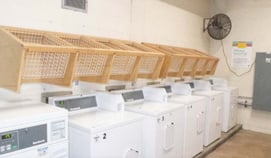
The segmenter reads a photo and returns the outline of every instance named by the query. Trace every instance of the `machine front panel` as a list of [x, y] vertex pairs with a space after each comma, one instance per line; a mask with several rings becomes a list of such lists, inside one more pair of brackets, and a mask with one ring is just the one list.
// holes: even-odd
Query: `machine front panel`
[[42, 144], [47, 143], [47, 124], [45, 124], [41, 125], [35, 126], [19, 129], [11, 131], [8, 131], [0, 133], [0, 155], [1, 155], [19, 150], [23, 149]]

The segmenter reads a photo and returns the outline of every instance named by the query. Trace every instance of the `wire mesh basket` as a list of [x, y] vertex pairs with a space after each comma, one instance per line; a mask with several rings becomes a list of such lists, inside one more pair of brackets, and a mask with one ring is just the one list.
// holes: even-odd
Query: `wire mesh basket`
[[65, 73], [68, 65], [68, 61], [70, 57], [69, 53], [62, 52], [64, 53], [59, 53], [43, 52], [29, 51], [29, 52], [25, 54], [25, 63], [24, 65], [22, 79], [41, 79], [39, 78], [47, 79], [51, 78], [52, 79], [63, 78], [65, 77]]
[[198, 63], [196, 74], [199, 75], [213, 75], [215, 72], [217, 65], [219, 61], [219, 59], [217, 58], [202, 52], [194, 49], [188, 49], [186, 48], [185, 50], [189, 51], [201, 57], [199, 64]]
[[153, 49], [151, 49], [141, 44], [135, 42], [127, 41], [121, 40], [123, 41], [113, 41], [113, 43], [117, 44], [122, 48], [128, 50], [140, 52], [144, 52], [148, 54], [149, 55], [144, 55], [141, 60], [138, 71], [138, 78], [156, 79], [159, 78], [159, 74], [161, 70], [164, 59], [164, 54], [160, 53]]
[[[70, 86], [72, 77], [73, 68], [76, 57], [76, 50], [70, 47], [69, 43], [55, 37], [45, 32], [35, 30], [10, 27], [1, 27], [0, 31], [1, 42], [0, 47], [1, 52], [0, 57], [5, 60], [1, 61], [1, 66], [9, 67], [9, 71], [4, 72], [4, 77], [0, 81], [0, 86], [15, 90], [20, 90], [20, 83], [35, 82], [40, 82], [49, 83], [66, 86]], [[0, 72], [3, 72], [2, 68]]]
[[161, 65], [160, 65], [163, 61], [163, 55], [164, 54], [147, 51], [140, 50], [136, 48], [126, 45], [123, 40], [112, 39], [93, 37], [88, 37], [88, 38], [97, 42], [108, 48], [113, 49], [116, 54], [115, 55], [112, 65], [111, 74], [110, 78], [112, 79], [123, 80], [127, 80], [132, 81], [139, 77], [140, 78], [149, 78], [154, 79], [158, 78], [158, 75], [161, 68]]
[[161, 73], [161, 77], [164, 78], [168, 76], [172, 77], [176, 77], [189, 76], [193, 77], [196, 75], [213, 75], [215, 72], [217, 65], [219, 61], [218, 58], [216, 58], [212, 56], [194, 49], [183, 48], [171, 46], [162, 45], [146, 43], [142, 43], [145, 45], [155, 49], [166, 54], [166, 61], [163, 66], [162, 72]]
[[78, 80], [90, 82], [105, 83], [110, 79], [110, 77], [112, 66], [113, 60], [116, 53], [110, 48], [90, 38], [80, 35], [69, 34], [63, 33], [54, 34], [57, 36], [57, 37], [72, 45], [76, 47], [78, 47], [78, 54], [77, 61], [75, 67], [74, 77], [73, 80]]
[[193, 76], [195, 75], [196, 67], [199, 61], [199, 57], [198, 56], [187, 52], [182, 50], [182, 51], [174, 49], [174, 47], [173, 47], [162, 45], [147, 43], [143, 43], [143, 45], [147, 46], [160, 52], [164, 53], [166, 56], [165, 62], [164, 62], [162, 70], [160, 74], [160, 78], [173, 77]]
[[207, 63], [209, 59], [205, 56], [201, 54], [199, 54], [192, 49], [188, 49], [175, 47], [171, 47], [171, 49], [175, 51], [177, 53], [181, 53], [187, 55], [194, 56], [188, 59], [190, 60], [186, 62], [184, 66], [184, 71], [183, 75], [186, 76], [190, 76], [195, 77], [193, 76], [201, 74], [205, 71], [206, 63]]
[[109, 40], [101, 38], [85, 36], [81, 35], [61, 34], [57, 34], [58, 37], [67, 42], [71, 44], [80, 48], [79, 51], [78, 59], [75, 71], [75, 79], [94, 82], [101, 82], [106, 83], [110, 79], [130, 81], [135, 80], [137, 73], [137, 66], [140, 60], [142, 55], [140, 54], [127, 51], [123, 51], [123, 48], [120, 48], [116, 45], [112, 44]]

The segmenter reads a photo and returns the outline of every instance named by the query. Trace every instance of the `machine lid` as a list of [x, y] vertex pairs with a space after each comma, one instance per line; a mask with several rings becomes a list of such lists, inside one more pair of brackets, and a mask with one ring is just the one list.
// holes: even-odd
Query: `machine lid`
[[132, 122], [139, 121], [143, 119], [142, 115], [138, 115], [138, 114], [125, 111], [121, 112], [114, 112], [103, 110], [96, 109], [96, 110], [86, 112], [82, 113], [79, 115], [74, 115], [69, 117], [69, 122], [70, 126], [72, 126], [88, 132], [97, 132], [110, 129], [121, 126], [126, 124], [130, 124]]
[[205, 97], [204, 96], [200, 96], [190, 95], [192, 96], [186, 95], [174, 95], [169, 98], [169, 102], [177, 102], [185, 104], [189, 104], [195, 102], [203, 100], [205, 100]]
[[144, 104], [136, 105], [130, 105], [125, 107], [125, 110], [138, 113], [140, 114], [152, 116], [157, 117], [163, 114], [174, 111], [177, 109], [182, 108], [186, 105], [179, 103], [170, 103], [156, 102], [152, 102], [146, 101], [148, 102], [144, 102]]
[[67, 111], [53, 106], [41, 103], [33, 103], [31, 104], [26, 104], [17, 106], [15, 105], [3, 107], [0, 108], [0, 127], [6, 126], [10, 126], [12, 124], [22, 124], [26, 122], [31, 122], [35, 121], [48, 119], [58, 117], [68, 116], [68, 115]]
[[201, 91], [196, 91], [192, 93], [196, 95], [209, 96], [211, 96], [220, 95], [224, 93], [220, 91], [208, 90], [204, 91], [206, 90], [199, 90]]
[[238, 88], [236, 87], [224, 87], [214, 86], [213, 89], [217, 91], [227, 91], [238, 90]]

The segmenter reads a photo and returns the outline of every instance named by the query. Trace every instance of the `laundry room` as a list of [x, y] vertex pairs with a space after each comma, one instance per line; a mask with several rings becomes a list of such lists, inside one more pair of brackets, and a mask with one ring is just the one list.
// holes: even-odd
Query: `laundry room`
[[271, 152], [271, 86], [269, 81], [271, 77], [271, 49], [268, 41], [271, 36], [271, 19], [267, 17], [271, 12], [271, 1], [267, 0], [22, 0], [0, 0], [0, 158], [175, 158], [270, 158]]

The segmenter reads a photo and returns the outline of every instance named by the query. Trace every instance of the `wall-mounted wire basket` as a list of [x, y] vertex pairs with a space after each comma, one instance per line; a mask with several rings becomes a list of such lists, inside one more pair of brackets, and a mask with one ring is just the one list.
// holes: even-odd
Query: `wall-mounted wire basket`
[[0, 58], [2, 59], [0, 63], [0, 71], [1, 75], [0, 82], [0, 86], [10, 89], [18, 91], [22, 83], [33, 82], [41, 82], [55, 84], [65, 86], [71, 86], [72, 75], [73, 69], [77, 55], [76, 50], [67, 43], [45, 32], [35, 30], [10, 27], [0, 27]]
[[137, 77], [139, 78], [154, 79], [158, 79], [164, 60], [164, 54], [160, 53], [153, 49], [151, 49], [141, 44], [135, 42], [129, 41], [120, 40], [116, 41], [112, 41], [112, 42], [118, 45], [122, 48], [127, 50], [139, 52], [144, 52], [145, 54], [142, 58], [139, 66], [138, 73]]
[[[126, 41], [114, 39], [88, 37], [102, 44], [105, 46], [118, 51], [115, 57], [113, 62], [111, 75], [110, 79], [116, 79], [118, 80], [123, 78], [127, 80], [133, 81], [137, 78], [143, 78], [156, 79], [158, 78], [162, 63], [163, 63], [164, 55], [160, 53], [140, 49], [127, 45], [128, 44], [126, 43], [131, 41]], [[128, 74], [127, 78], [124, 74]], [[130, 42], [134, 44], [136, 43], [134, 42]]]
[[218, 61], [218, 59], [193, 49], [187, 49], [178, 47], [155, 44], [147, 43], [141, 43], [144, 45], [163, 53], [165, 53], [166, 57], [160, 76], [161, 78], [172, 77], [178, 77], [189, 76], [194, 77], [197, 75], [205, 75], [210, 74], [208, 75], [214, 74]]

